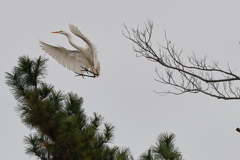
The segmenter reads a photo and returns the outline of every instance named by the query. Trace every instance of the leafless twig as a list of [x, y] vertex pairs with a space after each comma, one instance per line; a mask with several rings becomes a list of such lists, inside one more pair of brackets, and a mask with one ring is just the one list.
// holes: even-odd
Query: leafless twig
[[240, 99], [240, 88], [232, 86], [234, 81], [239, 81], [240, 77], [233, 72], [236, 70], [232, 70], [229, 65], [226, 70], [221, 69], [218, 64], [219, 63], [214, 61], [212, 65], [207, 65], [206, 61], [208, 57], [198, 58], [193, 52], [193, 55], [188, 57], [187, 65], [182, 59], [181, 55], [183, 51], [178, 52], [175, 48], [174, 44], [168, 39], [165, 31], [165, 35], [166, 45], [159, 45], [159, 49], [157, 53], [153, 48], [151, 40], [153, 28], [153, 23], [149, 20], [145, 23], [145, 27], [142, 31], [139, 28], [135, 29], [131, 28], [130, 30], [124, 23], [125, 32], [122, 33], [126, 38], [133, 42], [133, 51], [137, 52], [137, 57], [145, 57], [148, 61], [156, 62], [166, 68], [164, 77], [162, 73], [160, 74], [157, 69], [156, 71], [158, 78], [156, 81], [161, 83], [171, 85], [176, 91], [167, 91], [155, 92], [161, 95], [170, 94], [179, 95], [185, 93], [202, 93], [206, 95], [220, 99], [228, 100], [233, 99]]

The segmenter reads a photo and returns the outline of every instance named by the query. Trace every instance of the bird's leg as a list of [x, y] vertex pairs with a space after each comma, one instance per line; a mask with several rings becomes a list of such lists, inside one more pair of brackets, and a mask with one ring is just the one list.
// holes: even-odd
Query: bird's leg
[[[87, 72], [87, 76], [86, 74], [81, 74], [74, 72], [77, 74], [74, 76], [82, 76], [84, 79], [84, 76], [89, 77], [95, 78], [98, 74], [95, 73], [91, 71], [86, 68], [81, 66], [83, 68], [82, 72], [83, 71]], [[89, 75], [89, 73], [91, 74], [93, 75]]]
[[88, 73], [86, 74], [92, 73], [93, 75], [93, 72], [84, 67], [80, 66], [84, 69], [80, 71], [84, 71]]
[[90, 71], [84, 67], [80, 66], [84, 69], [80, 71], [84, 71], [87, 72], [88, 75]]
[[[86, 68], [81, 66], [81, 67], [84, 69], [80, 71], [84, 71], [88, 74], [87, 75], [81, 74], [74, 72], [78, 75], [75, 76], [82, 76], [93, 77], [94, 78], [98, 76], [99, 74], [98, 73], [94, 73], [94, 72]], [[90, 75], [89, 76], [89, 74], [90, 74]]]
[[93, 75], [89, 75], [81, 74], [74, 72], [77, 74], [74, 76], [82, 76], [83, 78], [88, 77], [95, 78], [97, 76]]

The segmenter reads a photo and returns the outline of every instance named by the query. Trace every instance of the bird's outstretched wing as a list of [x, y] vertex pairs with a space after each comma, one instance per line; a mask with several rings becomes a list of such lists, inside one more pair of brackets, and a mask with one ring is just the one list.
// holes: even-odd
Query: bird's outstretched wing
[[[99, 64], [99, 60], [98, 59], [96, 46], [86, 37], [85, 37], [79, 29], [75, 26], [71, 24], [69, 24], [69, 27], [72, 33], [77, 36], [84, 40], [89, 46], [90, 49], [93, 54], [92, 56], [94, 57], [90, 58], [91, 59], [92, 59], [94, 64], [94, 68], [97, 68]], [[89, 56], [91, 56], [90, 54]]]
[[77, 73], [82, 74], [85, 72], [82, 67], [89, 69], [90, 66], [88, 61], [87, 60], [80, 51], [74, 50], [74, 51], [66, 49], [66, 48], [59, 46], [58, 47], [47, 44], [39, 40], [40, 46], [42, 49], [43, 50], [55, 59], [58, 63], [72, 71], [76, 72]]

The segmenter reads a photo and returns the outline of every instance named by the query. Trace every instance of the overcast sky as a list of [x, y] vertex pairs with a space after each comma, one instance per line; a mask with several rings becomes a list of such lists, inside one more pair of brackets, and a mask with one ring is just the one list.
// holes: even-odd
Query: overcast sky
[[[240, 61], [240, 1], [208, 0], [195, 1], [191, 0], [160, 0], [156, 1], [144, 0], [137, 0], [133, 1], [123, 0], [115, 2], [110, 0], [94, 1], [34, 1], [26, 0], [16, 1], [2, 0], [0, 7], [1, 34], [0, 39], [0, 73], [1, 77], [0, 90], [1, 103], [0, 108], [0, 160], [16, 160], [36, 159], [25, 155], [23, 138], [31, 132], [22, 123], [15, 110], [16, 102], [5, 83], [5, 72], [11, 72], [13, 66], [17, 64], [18, 56], [27, 55], [34, 58], [44, 55], [50, 59], [48, 63], [48, 75], [45, 81], [52, 84], [58, 89], [66, 93], [71, 91], [78, 94], [84, 98], [84, 108], [90, 117], [94, 111], [104, 116], [106, 122], [110, 122], [116, 127], [114, 145], [129, 147], [136, 158], [154, 144], [158, 134], [165, 132], [174, 132], [177, 137], [176, 143], [186, 160], [239, 160], [240, 154], [240, 134], [234, 130], [240, 126], [240, 102], [236, 100], [230, 101], [219, 100], [200, 94], [187, 94], [179, 96], [170, 95], [164, 96], [157, 95], [154, 91], [172, 90], [171, 86], [166, 86], [153, 80], [158, 77], [154, 71], [157, 66], [159, 72], [164, 72], [164, 68], [143, 58], [137, 58], [132, 49], [132, 43], [122, 35], [123, 24], [134, 28], [138, 27], [142, 28], [147, 19], [151, 19], [154, 23], [153, 38], [153, 46], [157, 49], [158, 43], [165, 44], [164, 37], [164, 29], [167, 33], [168, 39], [175, 43], [177, 50], [184, 49], [183, 57], [189, 55], [194, 51], [198, 58], [208, 54], [208, 62], [217, 61], [225, 70], [227, 61], [233, 69], [237, 68], [236, 74], [240, 75], [239, 65]], [[76, 25], [93, 43], [97, 45], [101, 67], [101, 76], [95, 79], [89, 78], [74, 77], [74, 73], [61, 66], [53, 59], [42, 51], [38, 43], [38, 39], [53, 45], [60, 45], [73, 50], [65, 36], [50, 33], [54, 31], [63, 30], [69, 31], [68, 23]], [[79, 38], [74, 37], [75, 43], [84, 44]]]

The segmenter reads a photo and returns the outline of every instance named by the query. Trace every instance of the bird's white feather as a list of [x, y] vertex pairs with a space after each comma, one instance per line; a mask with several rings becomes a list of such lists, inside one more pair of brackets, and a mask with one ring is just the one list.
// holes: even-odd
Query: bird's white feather
[[59, 46], [53, 46], [40, 41], [40, 45], [43, 50], [55, 59], [58, 63], [72, 71], [76, 72], [77, 73], [82, 74], [85, 72], [82, 67], [83, 67], [89, 70], [90, 66], [87, 59], [85, 57], [80, 51], [76, 50], [69, 50], [63, 47]]
[[87, 56], [86, 57], [89, 61], [93, 61], [89, 63], [93, 63], [93, 65], [96, 71], [98, 67], [98, 71], [100, 74], [100, 67], [99, 58], [98, 60], [96, 45], [93, 44], [88, 38], [84, 36], [80, 30], [75, 26], [71, 24], [69, 24], [69, 27], [72, 33], [77, 36], [81, 38], [88, 44], [89, 48], [89, 52]]
[[73, 42], [71, 35], [67, 32], [63, 30], [55, 32], [51, 32], [53, 33], [57, 33], [61, 34], [66, 35], [68, 39], [70, 44], [75, 48], [78, 49], [73, 51], [60, 46], [53, 46], [40, 41], [40, 45], [43, 50], [55, 59], [56, 59], [58, 63], [59, 63], [70, 70], [80, 74], [82, 74], [87, 71], [82, 68], [83, 67], [88, 70], [94, 74], [94, 78], [100, 75], [100, 64], [98, 59], [97, 54], [96, 46], [93, 44], [91, 42], [88, 38], [84, 36], [78, 28], [73, 25], [69, 24], [69, 27], [72, 33], [81, 38], [87, 45], [88, 46], [84, 47], [79, 46]]

